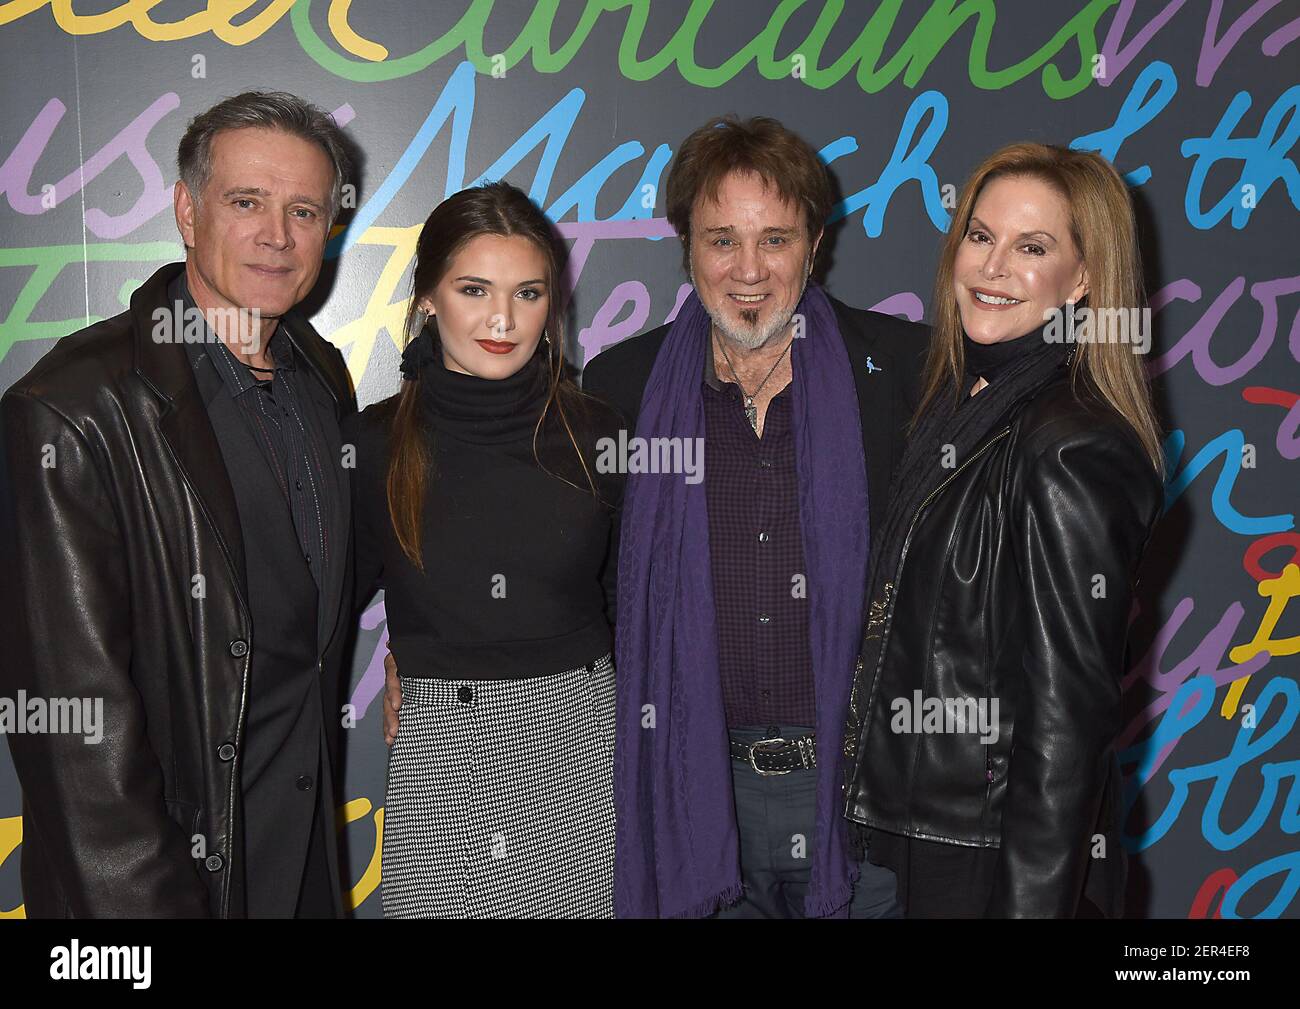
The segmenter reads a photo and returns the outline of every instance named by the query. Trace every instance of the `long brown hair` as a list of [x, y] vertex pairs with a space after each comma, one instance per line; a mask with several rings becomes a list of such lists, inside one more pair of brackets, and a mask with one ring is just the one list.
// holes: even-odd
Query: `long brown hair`
[[[537, 352], [545, 354], [549, 386], [546, 401], [533, 433], [533, 453], [538, 462], [538, 437], [549, 417], [559, 421], [579, 462], [593, 496], [600, 497], [572, 423], [589, 403], [567, 370], [564, 359], [563, 300], [560, 293], [566, 250], [542, 211], [521, 190], [502, 181], [462, 190], [441, 203], [428, 217], [418, 237], [403, 347], [419, 336], [425, 318], [417, 303], [438, 286], [458, 252], [472, 239], [482, 235], [526, 238], [537, 246], [545, 258], [548, 307], [545, 333], [548, 339], [540, 343]], [[403, 381], [389, 428], [389, 459], [386, 482], [388, 510], [399, 545], [412, 564], [422, 571], [421, 519], [431, 458], [429, 436], [419, 409], [419, 378]]]
[[1087, 385], [1130, 425], [1158, 474], [1164, 471], [1161, 438], [1144, 366], [1128, 345], [1106, 337], [1114, 335], [1098, 330], [1116, 319], [1116, 310], [1140, 309], [1146, 306], [1133, 210], [1127, 187], [1112, 165], [1099, 154], [1024, 141], [1003, 147], [984, 160], [964, 184], [940, 253], [933, 298], [933, 330], [917, 417], [926, 410], [949, 381], [959, 389], [964, 369], [963, 329], [953, 288], [955, 261], [978, 197], [989, 180], [1001, 177], [1029, 177], [1039, 179], [1059, 192], [1067, 203], [1072, 238], [1089, 276], [1086, 303], [1093, 313], [1096, 341], [1076, 343], [1070, 374], [1072, 386]]

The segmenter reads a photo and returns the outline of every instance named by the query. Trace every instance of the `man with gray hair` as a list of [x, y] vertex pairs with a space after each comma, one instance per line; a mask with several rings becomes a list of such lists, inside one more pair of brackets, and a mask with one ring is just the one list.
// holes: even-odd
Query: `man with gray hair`
[[338, 917], [344, 914], [334, 819], [341, 671], [351, 621], [350, 500], [338, 424], [356, 403], [343, 357], [295, 309], [316, 283], [349, 166], [345, 137], [327, 114], [289, 94], [249, 92], [226, 100], [193, 119], [180, 143], [174, 208], [187, 259], [161, 267], [133, 293], [128, 311], [61, 339], [2, 399], [7, 486], [14, 517], [0, 605], [10, 623], [1, 689], [30, 696], [103, 698], [103, 740], [92, 747], [73, 735], [29, 734], [8, 736], [24, 795], [23, 889], [28, 916]]

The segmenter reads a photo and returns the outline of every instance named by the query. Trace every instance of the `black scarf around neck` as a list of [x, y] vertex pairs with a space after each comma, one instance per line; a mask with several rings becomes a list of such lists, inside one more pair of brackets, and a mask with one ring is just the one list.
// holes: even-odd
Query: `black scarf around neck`
[[1013, 339], [986, 344], [974, 341], [963, 332], [963, 342], [965, 374], [973, 380], [983, 377], [990, 385], [1010, 370], [1027, 349], [1027, 341], [1031, 341], [1045, 330], [1037, 330]]

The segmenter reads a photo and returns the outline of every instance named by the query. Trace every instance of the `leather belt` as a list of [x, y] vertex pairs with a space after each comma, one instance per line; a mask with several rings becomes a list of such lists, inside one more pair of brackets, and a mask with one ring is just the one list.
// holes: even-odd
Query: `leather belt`
[[781, 775], [800, 769], [811, 769], [816, 767], [816, 750], [815, 735], [810, 734], [794, 739], [778, 737], [758, 740], [751, 744], [730, 739], [730, 753], [733, 760], [748, 763], [756, 773], [764, 776]]

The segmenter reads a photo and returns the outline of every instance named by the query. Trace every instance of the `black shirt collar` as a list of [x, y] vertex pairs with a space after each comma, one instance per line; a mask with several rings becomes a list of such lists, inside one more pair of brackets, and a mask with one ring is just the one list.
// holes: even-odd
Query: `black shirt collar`
[[[197, 343], [185, 341], [183, 345], [193, 367], [198, 369], [205, 358], [220, 377], [223, 384], [233, 398], [251, 389], [266, 385], [266, 381], [254, 377], [259, 374], [248, 369], [218, 338], [204, 320], [204, 339]], [[275, 373], [284, 370], [293, 371], [296, 366], [296, 352], [281, 323], [277, 322], [276, 328], [270, 339], [268, 346]], [[169, 309], [177, 301], [181, 302], [186, 316], [198, 310], [190, 292], [185, 271], [181, 271], [168, 287]], [[176, 321], [183, 334], [185, 318]]]
[[707, 338], [704, 364], [703, 381], [705, 385], [716, 391], [722, 391], [722, 385], [717, 375], [714, 357], [714, 341], [711, 327]]

